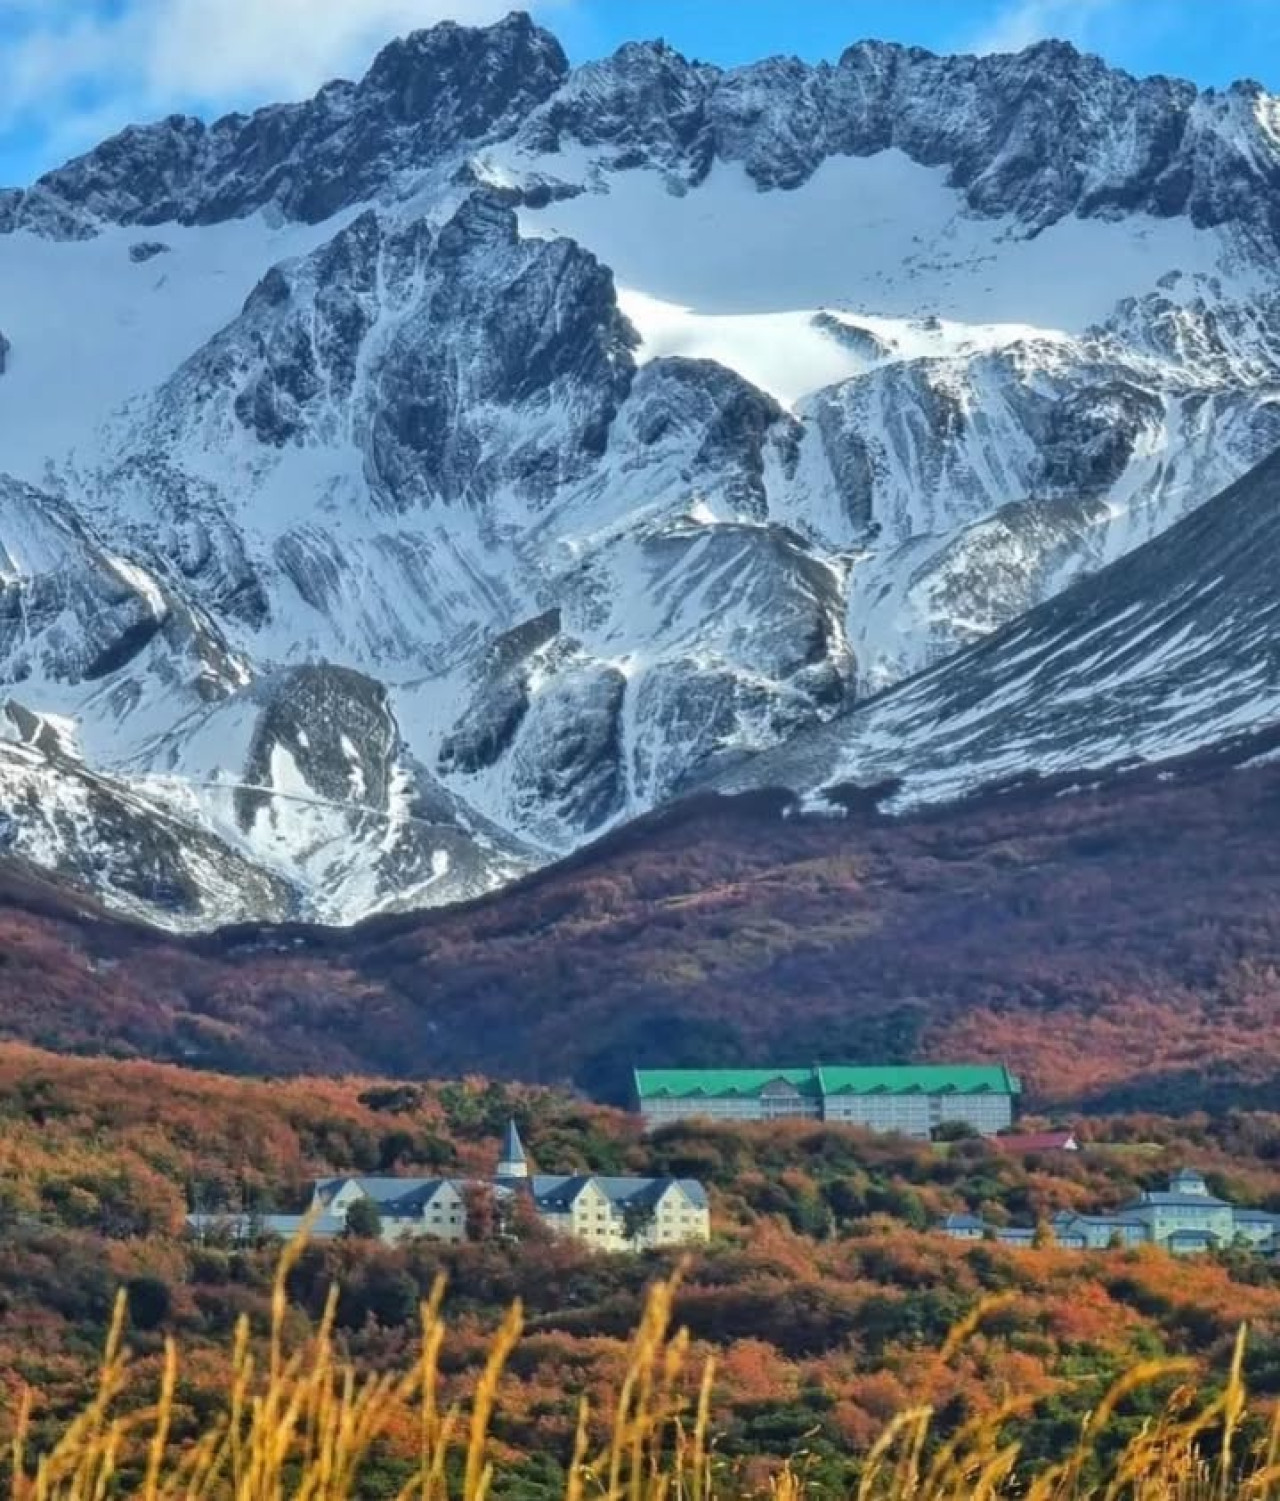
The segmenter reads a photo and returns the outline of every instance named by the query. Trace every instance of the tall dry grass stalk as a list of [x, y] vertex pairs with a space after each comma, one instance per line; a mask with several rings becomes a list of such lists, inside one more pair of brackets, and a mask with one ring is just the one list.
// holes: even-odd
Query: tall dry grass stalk
[[[108, 1501], [127, 1496], [149, 1501], [335, 1501], [361, 1497], [365, 1467], [377, 1442], [416, 1424], [416, 1460], [395, 1501], [485, 1501], [494, 1480], [490, 1432], [506, 1365], [523, 1332], [521, 1307], [513, 1304], [494, 1337], [467, 1411], [440, 1405], [443, 1280], [423, 1305], [416, 1360], [399, 1374], [362, 1375], [338, 1353], [334, 1337], [336, 1288], [314, 1333], [295, 1351], [287, 1347], [287, 1281], [304, 1244], [300, 1237], [284, 1251], [274, 1281], [269, 1335], [262, 1355], [256, 1354], [247, 1318], [240, 1318], [234, 1337], [225, 1410], [197, 1441], [182, 1446], [172, 1441], [179, 1367], [175, 1343], [167, 1340], [156, 1399], [137, 1409], [121, 1399], [136, 1397], [124, 1337], [127, 1310], [123, 1295], [117, 1300], [94, 1396], [47, 1452], [31, 1452], [31, 1394], [24, 1397], [9, 1454], [10, 1501]], [[689, 1338], [670, 1331], [673, 1282], [655, 1286], [637, 1328], [608, 1443], [592, 1453], [590, 1413], [583, 1402], [566, 1487], [566, 1501], [709, 1501], [711, 1368], [706, 1366], [694, 1402], [685, 1399]]]
[[[270, 1333], [259, 1356], [242, 1317], [235, 1334], [225, 1409], [194, 1442], [173, 1440], [179, 1361], [174, 1342], [167, 1341], [155, 1398], [140, 1408], [124, 1339], [127, 1307], [118, 1299], [93, 1397], [49, 1449], [34, 1453], [30, 1440], [32, 1400], [23, 1401], [9, 1455], [11, 1501], [355, 1501], [362, 1496], [371, 1452], [379, 1440], [417, 1429], [415, 1462], [395, 1501], [486, 1501], [495, 1478], [490, 1425], [500, 1408], [502, 1375], [523, 1331], [520, 1306], [512, 1306], [493, 1339], [467, 1412], [439, 1404], [443, 1284], [438, 1284], [421, 1310], [421, 1334], [414, 1362], [404, 1372], [363, 1376], [337, 1352], [333, 1331], [336, 1296], [331, 1296], [318, 1327], [296, 1350], [287, 1341], [287, 1278], [303, 1246], [300, 1239], [283, 1254], [275, 1279]], [[1034, 1403], [1015, 1398], [935, 1441], [931, 1408], [920, 1405], [897, 1414], [858, 1465], [857, 1501], [1085, 1501], [1280, 1501], [1280, 1412], [1260, 1445], [1242, 1446], [1241, 1423], [1247, 1409], [1242, 1332], [1223, 1392], [1208, 1403], [1196, 1401], [1189, 1361], [1145, 1362], [1116, 1383], [1086, 1418], [1071, 1453], [1034, 1474], [1025, 1474], [1008, 1426]], [[637, 1327], [609, 1433], [593, 1451], [591, 1414], [581, 1404], [563, 1501], [742, 1501], [746, 1494], [736, 1471], [713, 1458], [713, 1367], [692, 1368], [688, 1333], [673, 1330], [674, 1281], [655, 1285]], [[1103, 1461], [1113, 1423], [1128, 1398], [1153, 1384], [1181, 1380], [1162, 1413]], [[781, 1464], [767, 1486], [768, 1501], [815, 1501], [816, 1491], [800, 1464]], [[956, 1329], [935, 1359], [944, 1364], [1000, 1303], [991, 1299]]]

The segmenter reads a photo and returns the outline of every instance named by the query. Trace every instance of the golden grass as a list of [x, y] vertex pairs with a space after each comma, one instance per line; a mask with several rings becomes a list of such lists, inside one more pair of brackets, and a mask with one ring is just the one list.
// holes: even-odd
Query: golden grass
[[[415, 1461], [395, 1501], [485, 1501], [494, 1486], [491, 1423], [500, 1406], [502, 1375], [523, 1331], [520, 1306], [513, 1306], [494, 1337], [467, 1412], [439, 1403], [443, 1285], [423, 1304], [417, 1355], [408, 1370], [362, 1376], [339, 1355], [333, 1333], [334, 1297], [316, 1331], [296, 1349], [288, 1349], [286, 1280], [302, 1246], [299, 1240], [282, 1257], [274, 1287], [270, 1336], [257, 1354], [245, 1319], [236, 1328], [225, 1409], [193, 1443], [172, 1440], [180, 1356], [170, 1339], [151, 1401], [138, 1408], [135, 1373], [124, 1345], [126, 1302], [118, 1299], [94, 1397], [48, 1449], [34, 1453], [30, 1440], [31, 1398], [23, 1402], [9, 1456], [10, 1501], [349, 1501], [360, 1501], [373, 1446], [393, 1434], [403, 1441], [406, 1414], [417, 1431]], [[900, 1412], [856, 1465], [859, 1480], [850, 1501], [1085, 1501], [1280, 1501], [1280, 1413], [1262, 1442], [1243, 1448], [1240, 1427], [1247, 1408], [1242, 1333], [1221, 1394], [1204, 1403], [1196, 1398], [1191, 1361], [1158, 1361], [1138, 1365], [1112, 1387], [1088, 1416], [1070, 1453], [1035, 1473], [1026, 1474], [1008, 1426], [1034, 1404], [1017, 1397], [935, 1442], [929, 1406]], [[746, 1501], [737, 1473], [714, 1458], [713, 1365], [694, 1368], [687, 1333], [673, 1330], [674, 1281], [654, 1286], [632, 1341], [630, 1359], [607, 1438], [593, 1451], [591, 1414], [582, 1403], [563, 1501]], [[1104, 1461], [1099, 1452], [1123, 1403], [1143, 1388], [1180, 1379], [1164, 1410]], [[817, 1501], [799, 1462], [780, 1464], [763, 1493], [767, 1501]], [[948, 1360], [1002, 1300], [989, 1300], [955, 1330], [935, 1360]]]

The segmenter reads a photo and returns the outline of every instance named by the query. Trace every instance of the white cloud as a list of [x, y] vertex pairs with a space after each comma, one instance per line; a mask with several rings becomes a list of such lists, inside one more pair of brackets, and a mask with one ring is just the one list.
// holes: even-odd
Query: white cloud
[[[0, 0], [0, 136], [20, 136], [48, 161], [55, 148], [82, 149], [106, 130], [175, 110], [212, 111], [305, 96], [333, 77], [359, 75], [380, 46], [396, 35], [449, 19], [474, 24], [489, 24], [509, 12], [516, 0], [129, 0], [110, 6], [106, 0]], [[571, 0], [536, 0], [533, 9], [550, 10]]]
[[1069, 40], [1082, 47], [1088, 47], [1096, 24], [1114, 9], [1116, 0], [1015, 0], [998, 12], [994, 18], [964, 44], [963, 50], [980, 54], [1017, 52], [1036, 42], [1052, 38]]
[[166, 0], [155, 7], [148, 38], [147, 71], [152, 84], [176, 94], [211, 100], [261, 93], [266, 97], [291, 96], [307, 93], [328, 79], [362, 66], [377, 47], [393, 36], [447, 18], [479, 23], [497, 20], [512, 7], [508, 0], [329, 0]]

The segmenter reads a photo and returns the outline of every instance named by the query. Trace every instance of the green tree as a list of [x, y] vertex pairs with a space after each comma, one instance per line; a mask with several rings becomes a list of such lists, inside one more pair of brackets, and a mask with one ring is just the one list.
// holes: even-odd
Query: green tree
[[377, 1204], [371, 1198], [361, 1198], [352, 1203], [347, 1212], [346, 1219], [346, 1234], [351, 1237], [362, 1239], [379, 1239], [382, 1232], [382, 1223]]
[[133, 1326], [139, 1330], [149, 1331], [158, 1328], [169, 1316], [172, 1304], [172, 1296], [170, 1286], [158, 1276], [140, 1275], [129, 1280], [126, 1285], [129, 1315]]
[[364, 1280], [363, 1299], [368, 1312], [382, 1325], [389, 1328], [402, 1327], [415, 1318], [419, 1306], [418, 1287], [404, 1270], [372, 1258]]
[[378, 1171], [385, 1173], [393, 1172], [402, 1162], [413, 1159], [415, 1151], [416, 1141], [412, 1132], [401, 1128], [384, 1134], [380, 1139], [379, 1148]]
[[655, 1220], [655, 1210], [650, 1202], [626, 1203], [623, 1207], [623, 1221], [624, 1237], [629, 1244], [634, 1244], [646, 1237]]
[[833, 1226], [832, 1214], [826, 1201], [815, 1192], [807, 1190], [797, 1194], [789, 1213], [789, 1218], [794, 1229], [799, 1233], [817, 1239], [827, 1238], [832, 1232]]

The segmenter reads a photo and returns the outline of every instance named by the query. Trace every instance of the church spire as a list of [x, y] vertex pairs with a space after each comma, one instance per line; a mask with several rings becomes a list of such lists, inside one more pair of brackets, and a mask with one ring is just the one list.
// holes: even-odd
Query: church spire
[[529, 1171], [528, 1159], [514, 1119], [510, 1119], [507, 1124], [497, 1168], [497, 1178], [527, 1178]]

